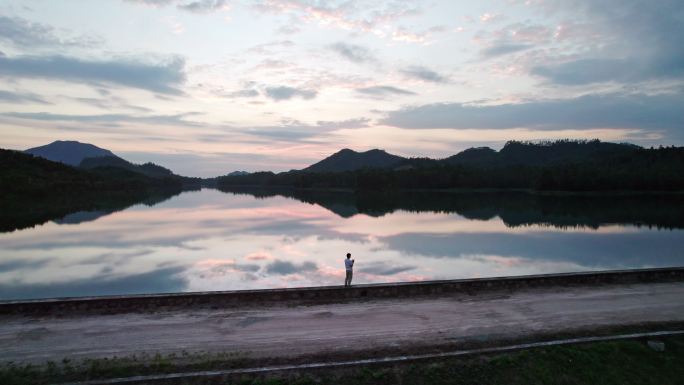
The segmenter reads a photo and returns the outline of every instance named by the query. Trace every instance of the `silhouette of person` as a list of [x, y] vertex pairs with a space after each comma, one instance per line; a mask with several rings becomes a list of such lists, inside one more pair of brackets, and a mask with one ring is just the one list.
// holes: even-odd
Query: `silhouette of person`
[[345, 287], [347, 287], [351, 286], [352, 276], [353, 278], [353, 271], [354, 259], [351, 259], [351, 254], [347, 252], [345, 263], [346, 276], [345, 279]]

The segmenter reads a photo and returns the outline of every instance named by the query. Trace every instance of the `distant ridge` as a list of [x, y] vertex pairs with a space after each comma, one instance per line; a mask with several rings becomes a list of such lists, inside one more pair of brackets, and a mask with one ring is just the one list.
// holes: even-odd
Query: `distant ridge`
[[344, 149], [302, 170], [308, 172], [335, 172], [352, 171], [367, 168], [390, 168], [397, 165], [406, 160], [406, 158], [391, 154], [379, 149], [374, 149], [364, 152], [357, 152], [350, 149]]
[[559, 140], [536, 142], [509, 141], [499, 152], [487, 147], [471, 148], [445, 159], [415, 158], [403, 158], [377, 149], [361, 153], [345, 149], [305, 169], [279, 173], [261, 172], [246, 175], [218, 177], [215, 186], [228, 191], [240, 186], [273, 186], [300, 189], [341, 189], [359, 191], [482, 189], [520, 189], [532, 191], [569, 191], [578, 192], [621, 191], [684, 192], [684, 147], [663, 147], [646, 149], [632, 144], [601, 142], [597, 140]]
[[144, 175], [152, 177], [169, 177], [174, 176], [173, 172], [170, 170], [161, 166], [149, 162], [141, 165], [134, 164], [116, 156], [105, 156], [101, 157], [93, 157], [85, 158], [79, 165], [80, 168], [91, 169], [99, 167], [115, 167], [124, 169], [144, 174]]
[[249, 175], [250, 173], [246, 171], [235, 171], [228, 173], [227, 176], [236, 176], [245, 175]]
[[525, 142], [521, 141], [508, 141], [499, 152], [487, 147], [470, 148], [450, 157], [444, 159], [440, 162], [452, 165], [499, 166], [523, 165], [532, 166], [546, 166], [561, 163], [573, 163], [590, 161], [602, 158], [624, 155], [634, 152], [642, 148], [634, 144], [603, 142], [596, 140], [559, 140], [557, 141]]
[[[170, 170], [164, 167], [149, 162], [141, 165], [132, 163], [116, 155], [109, 150], [101, 148], [92, 144], [75, 141], [65, 141], [59, 140], [46, 145], [32, 148], [24, 151], [24, 153], [56, 162], [83, 169], [109, 168], [122, 169], [145, 175], [146, 176], [156, 178], [179, 177]], [[193, 178], [185, 178], [187, 183]]]
[[73, 166], [79, 166], [82, 161], [87, 158], [106, 157], [118, 157], [110, 151], [88, 143], [83, 143], [76, 141], [63, 141], [59, 140], [46, 145], [32, 148], [23, 151], [26, 153], [49, 160], [62, 163]]

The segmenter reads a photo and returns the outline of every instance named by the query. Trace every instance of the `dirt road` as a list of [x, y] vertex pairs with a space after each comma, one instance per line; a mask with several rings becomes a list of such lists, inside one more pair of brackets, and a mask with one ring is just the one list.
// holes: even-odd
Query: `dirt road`
[[684, 282], [647, 284], [541, 288], [511, 292], [490, 292], [479, 295], [458, 294], [435, 298], [404, 298], [400, 300], [379, 300], [307, 306], [277, 306], [208, 310], [187, 309], [145, 314], [88, 315], [60, 318], [50, 317], [0, 316], [0, 361], [35, 362], [50, 360], [111, 357], [145, 353], [216, 352], [240, 353], [254, 358], [323, 355], [340, 351], [360, 353], [375, 350], [461, 344], [470, 341], [490, 341], [521, 338], [541, 334], [650, 322], [684, 321]]

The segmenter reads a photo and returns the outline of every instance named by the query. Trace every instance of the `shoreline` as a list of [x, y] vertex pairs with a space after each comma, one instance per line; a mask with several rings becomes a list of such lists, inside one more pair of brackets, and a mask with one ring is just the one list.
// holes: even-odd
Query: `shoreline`
[[412, 193], [414, 192], [425, 193], [526, 193], [532, 195], [571, 196], [634, 196], [651, 195], [655, 196], [664, 195], [684, 195], [684, 190], [675, 191], [661, 190], [590, 190], [584, 191], [562, 190], [541, 190], [517, 188], [461, 188], [439, 189], [404, 189], [382, 190], [367, 190], [347, 188], [312, 188], [314, 187], [303, 188], [285, 185], [231, 185], [222, 187], [212, 186], [202, 186], [203, 189], [214, 189], [223, 192], [234, 192], [230, 190], [249, 189], [300, 191], [305, 192], [309, 191], [316, 192], [332, 192], [356, 194], [356, 193], [367, 194], [381, 194]]

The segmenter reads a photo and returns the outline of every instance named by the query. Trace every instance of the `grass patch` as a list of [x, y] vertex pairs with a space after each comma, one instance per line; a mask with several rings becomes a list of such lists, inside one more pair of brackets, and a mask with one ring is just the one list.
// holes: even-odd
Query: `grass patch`
[[[328, 383], [345, 384], [376, 384], [457, 385], [461, 384], [542, 385], [550, 384], [573, 385], [587, 384], [620, 385], [643, 384], [664, 385], [684, 384], [684, 335], [656, 339], [665, 343], [665, 352], [657, 352], [651, 349], [644, 340], [615, 341], [531, 349], [506, 353], [388, 365], [374, 365], [340, 369], [316, 369], [308, 371], [287, 371], [266, 375], [238, 375], [219, 382], [213, 379], [178, 380], [173, 384], [225, 383], [251, 385], [302, 385]], [[170, 355], [145, 355], [96, 360], [85, 360], [76, 364], [69, 361], [48, 362], [44, 365], [19, 365], [7, 363], [0, 366], [0, 385], [41, 384], [154, 374], [234, 368], [244, 366], [246, 359], [236, 354], [183, 353]]]

